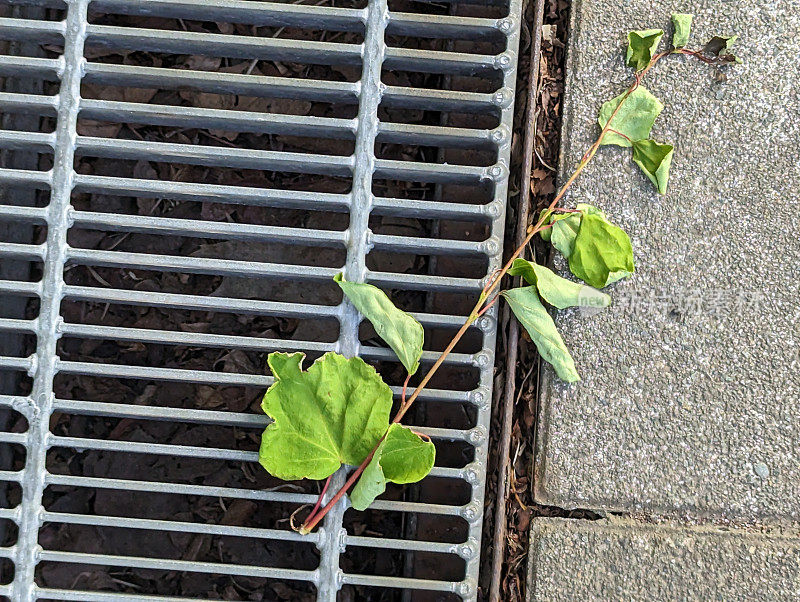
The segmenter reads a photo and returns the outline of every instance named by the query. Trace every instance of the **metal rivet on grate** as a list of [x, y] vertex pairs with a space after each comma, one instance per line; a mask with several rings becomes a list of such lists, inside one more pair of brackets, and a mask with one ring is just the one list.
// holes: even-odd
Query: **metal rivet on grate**
[[261, 368], [270, 350], [301, 350], [312, 359], [329, 350], [361, 355], [377, 366], [399, 396], [398, 365], [329, 282], [335, 273], [382, 287], [425, 325], [429, 347], [422, 359], [429, 366], [465, 316], [487, 275], [499, 266], [504, 223], [521, 0], [489, 6], [381, 0], [305, 4], [243, 0], [5, 0], [0, 3], [0, 474], [0, 595], [16, 600], [120, 600], [255, 599], [348, 599], [390, 589], [402, 600], [426, 600], [425, 594], [476, 599], [496, 323], [494, 312], [481, 319], [423, 396], [411, 421], [438, 444], [437, 467], [420, 485], [392, 489], [363, 514], [338, 505], [318, 532], [302, 537], [290, 530], [285, 517], [316, 498], [316, 483], [281, 484], [254, 465], [265, 417], [258, 412], [258, 397], [271, 381]]

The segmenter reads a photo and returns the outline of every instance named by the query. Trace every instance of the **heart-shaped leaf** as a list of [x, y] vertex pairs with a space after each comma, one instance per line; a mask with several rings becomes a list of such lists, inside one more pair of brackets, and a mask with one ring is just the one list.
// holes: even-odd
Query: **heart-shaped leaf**
[[649, 30], [631, 31], [628, 35], [628, 45], [626, 57], [626, 64], [640, 71], [648, 66], [663, 35], [663, 30], [659, 29], [651, 29]]
[[660, 144], [650, 139], [635, 142], [633, 148], [632, 159], [642, 170], [653, 183], [660, 194], [666, 194], [669, 172], [674, 150], [674, 146], [667, 144]]
[[690, 33], [693, 15], [691, 14], [675, 13], [671, 15], [671, 19], [674, 29], [672, 44], [674, 48], [682, 48], [687, 44]]
[[319, 359], [306, 371], [302, 370], [303, 353], [288, 354], [275, 352], [269, 355], [268, 362], [276, 381], [267, 391], [262, 402], [262, 410], [274, 420], [263, 432], [258, 461], [271, 475], [284, 480], [313, 479], [326, 479], [343, 464], [359, 465], [387, 430], [392, 402], [392, 392], [373, 368], [357, 357], [349, 359], [334, 353], [327, 353]]
[[634, 272], [634, 266], [631, 242], [628, 236], [623, 230], [597, 214], [588, 214], [583, 217], [580, 228], [569, 262], [570, 271], [577, 277], [596, 288], [602, 288]]
[[409, 314], [397, 308], [383, 291], [372, 285], [345, 281], [341, 272], [334, 279], [357, 310], [369, 320], [376, 332], [394, 351], [409, 374], [414, 374], [419, 367], [419, 361], [423, 350], [424, 330], [421, 324]]
[[560, 309], [577, 306], [599, 308], [608, 307], [611, 303], [611, 297], [587, 285], [573, 282], [558, 275], [548, 268], [521, 258], [516, 258], [508, 272], [511, 275], [520, 275], [530, 284], [535, 285], [541, 297], [548, 303]]
[[357, 510], [364, 510], [380, 495], [385, 491], [387, 481], [399, 484], [415, 483], [425, 477], [432, 469], [435, 459], [435, 447], [432, 442], [426, 441], [406, 427], [394, 422], [389, 428], [384, 439], [376, 451], [372, 459], [364, 470], [358, 482], [350, 494], [351, 505]]
[[559, 377], [567, 382], [574, 382], [580, 380], [573, 360], [551, 317], [541, 302], [535, 286], [514, 288], [502, 293], [516, 317], [526, 330], [536, 346], [540, 356], [552, 365]]
[[663, 109], [664, 105], [643, 86], [638, 86], [626, 98], [624, 93], [603, 104], [600, 111], [598, 119], [601, 128], [605, 128], [616, 108], [620, 107], [616, 114], [611, 121], [610, 129], [615, 131], [607, 131], [602, 140], [602, 145], [612, 144], [625, 147], [631, 147], [635, 141], [649, 138], [655, 120]]

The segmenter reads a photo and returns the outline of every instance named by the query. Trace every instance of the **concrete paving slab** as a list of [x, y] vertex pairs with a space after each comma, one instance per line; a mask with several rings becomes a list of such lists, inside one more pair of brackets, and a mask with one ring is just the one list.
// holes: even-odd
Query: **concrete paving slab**
[[714, 34], [739, 34], [736, 51], [745, 64], [721, 69], [679, 56], [661, 62], [644, 83], [666, 105], [653, 130], [655, 139], [676, 144], [668, 194], [659, 197], [631, 159], [629, 149], [603, 147], [569, 196], [568, 203], [589, 202], [602, 208], [631, 234], [637, 267], [635, 277], [609, 287], [616, 305], [593, 318], [578, 310], [559, 312], [557, 321], [584, 380], [567, 387], [545, 369], [535, 481], [538, 501], [563, 507], [635, 511], [739, 521], [792, 521], [800, 518], [800, 201], [798, 150], [800, 146], [800, 13], [796, 0], [628, 0], [621, 2], [575, 1], [573, 7], [568, 61], [561, 174], [568, 174], [599, 132], [596, 119], [599, 106], [625, 89], [631, 74], [623, 65], [626, 34], [631, 29], [668, 28], [671, 11], [695, 13], [690, 46], [698, 47]]
[[563, 519], [539, 519], [533, 522], [529, 561], [531, 566], [528, 599], [537, 602], [578, 600], [583, 601], [669, 602], [682, 601], [794, 601], [800, 598], [800, 541], [794, 538], [734, 531], [716, 531], [587, 521]]

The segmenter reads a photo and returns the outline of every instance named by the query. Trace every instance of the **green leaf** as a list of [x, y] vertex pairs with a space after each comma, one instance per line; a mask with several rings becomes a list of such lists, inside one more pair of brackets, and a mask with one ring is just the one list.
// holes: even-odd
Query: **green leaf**
[[419, 361], [423, 350], [424, 330], [421, 324], [409, 314], [398, 309], [384, 292], [376, 287], [369, 284], [346, 282], [340, 272], [334, 278], [356, 309], [370, 321], [377, 333], [394, 351], [410, 375], [414, 374], [419, 367]]
[[651, 29], [649, 30], [631, 31], [628, 35], [628, 45], [626, 57], [626, 64], [640, 71], [647, 67], [651, 60], [656, 48], [662, 37], [664, 32], [660, 29]]
[[565, 279], [544, 266], [519, 258], [513, 262], [508, 274], [513, 275], [520, 275], [530, 284], [535, 285], [541, 297], [548, 303], [560, 309], [577, 306], [586, 307], [608, 307], [611, 303], [611, 297], [591, 287]]
[[350, 495], [351, 504], [356, 510], [363, 511], [380, 495], [385, 491], [387, 481], [402, 484], [417, 482], [426, 476], [432, 469], [435, 459], [435, 446], [429, 441], [425, 441], [407, 427], [394, 423], [389, 428], [384, 439], [370, 462], [365, 469]]
[[598, 208], [592, 205], [584, 203], [578, 203], [575, 207], [585, 215], [589, 215], [590, 214], [594, 215], [598, 215], [604, 219], [607, 219], [604, 212]]
[[569, 260], [569, 267], [573, 274], [596, 288], [602, 288], [634, 272], [632, 248], [628, 235], [621, 229], [599, 215], [591, 214], [583, 216], [580, 230], [576, 238], [574, 248]]
[[550, 240], [553, 245], [564, 257], [568, 258], [571, 254], [575, 239], [581, 223], [581, 213], [565, 213], [556, 216], [553, 220], [552, 230]]
[[690, 33], [693, 16], [692, 14], [674, 13], [671, 17], [674, 29], [672, 44], [674, 48], [682, 48], [687, 44]]
[[674, 150], [674, 146], [667, 144], [660, 144], [650, 139], [635, 142], [633, 148], [632, 159], [637, 164], [653, 183], [660, 194], [666, 194], [669, 172]]
[[303, 353], [287, 354], [278, 352], [269, 354], [268, 363], [276, 380], [266, 393], [262, 402], [262, 410], [275, 421], [268, 425], [263, 434], [258, 460], [269, 473], [282, 480], [297, 480], [302, 478], [321, 479], [328, 477], [343, 464], [359, 465], [373, 448], [387, 428], [392, 401], [392, 392], [373, 368], [357, 357], [349, 359], [334, 353], [327, 353], [319, 359], [306, 371], [302, 371]]
[[715, 36], [705, 45], [701, 51], [704, 54], [718, 59], [714, 61], [716, 64], [741, 63], [741, 60], [730, 52], [731, 49], [738, 36]]
[[580, 380], [573, 360], [551, 317], [541, 302], [535, 286], [511, 289], [502, 293], [516, 317], [526, 330], [536, 346], [540, 356], [552, 365], [560, 378], [567, 382], [574, 382]]
[[[539, 220], [537, 220], [537, 224], [540, 220], [543, 226], [551, 223], [553, 211], [550, 209], [542, 209], [539, 216]], [[545, 242], [550, 242], [551, 228], [547, 228], [539, 232], [540, 236]]]
[[598, 119], [601, 129], [605, 127], [617, 106], [621, 106], [612, 120], [610, 128], [621, 134], [609, 131], [604, 135], [602, 145], [612, 144], [631, 148], [633, 141], [648, 139], [655, 120], [663, 109], [664, 105], [643, 86], [639, 86], [626, 98], [624, 93], [603, 104], [600, 111]]

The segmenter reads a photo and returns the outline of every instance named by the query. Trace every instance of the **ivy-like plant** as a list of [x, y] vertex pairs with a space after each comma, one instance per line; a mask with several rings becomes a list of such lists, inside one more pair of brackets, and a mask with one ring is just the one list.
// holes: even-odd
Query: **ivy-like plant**
[[[736, 37], [715, 37], [699, 50], [686, 49], [693, 16], [674, 13], [672, 45], [667, 51], [656, 52], [664, 32], [659, 29], [629, 32], [625, 63], [635, 70], [633, 82], [625, 92], [601, 105], [598, 120], [601, 132], [550, 204], [528, 229], [526, 238], [505, 266], [492, 275], [462, 326], [411, 394], [406, 396], [409, 379], [419, 368], [424, 342], [424, 328], [411, 316], [395, 307], [385, 292], [369, 284], [347, 282], [341, 273], [334, 278], [349, 300], [395, 353], [409, 374], [403, 386], [400, 407], [390, 422], [393, 392], [373, 368], [359, 358], [327, 353], [303, 371], [303, 353], [271, 353], [267, 361], [276, 381], [265, 394], [261, 408], [274, 420], [263, 432], [259, 461], [270, 474], [285, 480], [328, 479], [316, 505], [297, 530], [308, 534], [347, 491], [353, 508], [365, 510], [390, 482], [401, 484], [419, 481], [429, 473], [435, 462], [435, 447], [428, 437], [400, 424], [401, 420], [468, 328], [502, 296], [531, 338], [542, 357], [551, 364], [560, 378], [569, 383], [580, 379], [576, 366], [543, 301], [558, 309], [577, 306], [608, 307], [612, 297], [598, 290], [633, 274], [635, 268], [630, 238], [598, 208], [580, 203], [574, 208], [559, 207], [561, 198], [604, 144], [632, 148], [632, 158], [661, 194], [666, 192], [674, 146], [652, 140], [651, 130], [664, 105], [640, 83], [655, 64], [669, 55], [688, 55], [709, 64], [721, 65], [741, 62], [729, 51]], [[577, 283], [557, 275], [548, 268], [519, 257], [537, 233], [566, 258], [571, 273], [586, 284]], [[321, 508], [331, 477], [343, 465], [356, 466], [340, 490]], [[529, 285], [495, 293], [505, 274], [520, 276]]]

